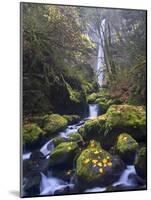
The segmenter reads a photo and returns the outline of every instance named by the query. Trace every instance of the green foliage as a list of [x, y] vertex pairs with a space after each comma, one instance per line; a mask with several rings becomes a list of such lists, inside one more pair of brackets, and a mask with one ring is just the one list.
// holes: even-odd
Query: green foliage
[[[88, 63], [90, 55], [94, 52], [95, 46], [92, 40], [81, 31], [81, 25], [79, 22], [79, 16], [78, 9], [73, 7], [69, 7], [46, 5], [22, 3], [23, 15], [22, 14], [23, 21], [22, 32], [23, 30], [23, 77], [24, 75], [23, 84], [24, 115], [28, 115], [29, 114], [46, 113], [51, 110], [51, 111], [59, 113], [75, 113], [79, 111], [83, 112], [84, 108], [84, 103], [86, 102], [85, 93], [89, 90], [85, 88], [90, 84], [86, 77], [89, 72], [91, 67]], [[94, 72], [90, 77], [95, 77]]]

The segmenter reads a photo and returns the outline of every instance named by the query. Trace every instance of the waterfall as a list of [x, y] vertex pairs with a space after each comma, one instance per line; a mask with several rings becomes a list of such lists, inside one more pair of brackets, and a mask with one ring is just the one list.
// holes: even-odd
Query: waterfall
[[102, 37], [98, 39], [99, 46], [98, 47], [97, 65], [97, 69], [98, 79], [98, 83], [101, 87], [103, 79], [103, 72], [100, 71], [103, 70], [104, 57], [103, 46], [103, 34], [105, 27], [105, 19], [103, 19], [101, 23], [100, 31], [101, 35], [100, 37]]
[[89, 118], [88, 116], [89, 119], [94, 118], [96, 118], [98, 115], [99, 108], [98, 104], [89, 104]]
[[127, 167], [122, 174], [119, 180], [120, 181], [118, 181], [112, 185], [114, 186], [123, 185], [128, 186], [132, 186], [136, 184], [132, 182], [134, 181], [130, 179], [129, 180], [129, 175], [132, 174], [136, 174], [135, 168], [134, 165], [128, 165]]
[[56, 190], [63, 188], [66, 186], [68, 186], [68, 183], [62, 180], [55, 177], [52, 177], [51, 175], [48, 177], [42, 173], [41, 174], [42, 178], [40, 186], [40, 195], [53, 195]]

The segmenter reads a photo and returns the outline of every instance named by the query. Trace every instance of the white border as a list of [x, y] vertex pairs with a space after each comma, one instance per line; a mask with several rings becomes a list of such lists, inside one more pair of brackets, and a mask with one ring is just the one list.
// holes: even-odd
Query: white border
[[[17, 195], [19, 191], [19, 2], [21, 1], [15, 0], [5, 0], [0, 2], [0, 47], [1, 51], [0, 64], [0, 128], [0, 198], [2, 199], [9, 200], [18, 199]], [[151, 86], [149, 78], [151, 74], [150, 71], [150, 61], [148, 58], [148, 129], [148, 165], [149, 163], [148, 172], [148, 191], [125, 192], [111, 193], [100, 194], [80, 195], [65, 196], [53, 197], [44, 197], [41, 199], [47, 198], [64, 200], [69, 199], [77, 200], [75, 199], [89, 200], [92, 198], [104, 200], [108, 200], [112, 198], [112, 200], [122, 199], [125, 200], [130, 199], [137, 198], [137, 200], [148, 199], [151, 194], [151, 183], [150, 185], [151, 177], [150, 171], [151, 165], [151, 158], [150, 154], [151, 144], [151, 133], [149, 132], [150, 128], [150, 109], [151, 111], [150, 96]], [[148, 9], [148, 44], [151, 44], [151, 38], [150, 40], [151, 30], [151, 7], [150, 0], [144, 0], [140, 1], [136, 0], [38, 0], [26, 1], [23, 2], [37, 2], [67, 4], [74, 5], [97, 6], [105, 7], [124, 8], [144, 9]], [[150, 52], [150, 45], [148, 48], [148, 57], [151, 58]]]

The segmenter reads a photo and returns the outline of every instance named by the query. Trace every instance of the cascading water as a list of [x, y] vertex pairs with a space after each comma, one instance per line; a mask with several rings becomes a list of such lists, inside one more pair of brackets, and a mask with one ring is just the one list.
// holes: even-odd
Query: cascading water
[[103, 45], [104, 41], [103, 40], [103, 34], [105, 27], [105, 19], [103, 19], [101, 23], [100, 32], [100, 38], [98, 40], [98, 49], [97, 64], [97, 69], [98, 79], [98, 83], [101, 87], [102, 84], [103, 78], [103, 71], [102, 73], [103, 68], [104, 58]]
[[91, 119], [96, 118], [98, 116], [99, 108], [98, 104], [89, 104], [89, 117], [87, 118]]
[[40, 195], [53, 195], [55, 191], [64, 187], [68, 185], [68, 183], [62, 180], [52, 176], [51, 175], [48, 177], [42, 173], [41, 174], [42, 178], [40, 186]]
[[132, 180], [128, 177], [132, 174], [136, 175], [136, 173], [134, 165], [128, 165], [127, 167], [122, 174], [119, 180], [119, 181], [116, 182], [112, 185], [115, 186], [122, 185], [129, 186], [133, 186], [136, 184], [132, 181], [134, 180]]

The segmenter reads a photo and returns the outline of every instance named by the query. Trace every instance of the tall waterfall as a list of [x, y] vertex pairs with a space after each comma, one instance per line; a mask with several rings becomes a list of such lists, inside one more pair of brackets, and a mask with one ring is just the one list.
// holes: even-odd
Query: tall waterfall
[[99, 42], [98, 49], [97, 64], [97, 69], [98, 79], [98, 83], [101, 87], [103, 79], [103, 72], [101, 72], [103, 69], [104, 58], [103, 45], [103, 34], [105, 27], [105, 19], [103, 19], [101, 23], [100, 31], [101, 35], [99, 36], [102, 37], [98, 39], [98, 44]]

